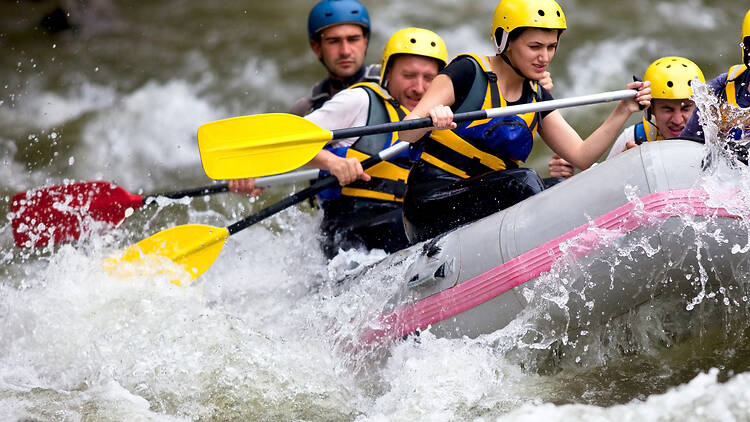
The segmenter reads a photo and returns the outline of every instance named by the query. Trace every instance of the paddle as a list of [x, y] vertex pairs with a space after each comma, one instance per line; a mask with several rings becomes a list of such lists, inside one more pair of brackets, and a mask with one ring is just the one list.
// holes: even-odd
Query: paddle
[[[208, 177], [215, 179], [254, 177], [290, 171], [309, 161], [331, 140], [428, 127], [433, 125], [429, 117], [406, 121], [328, 131], [305, 119], [295, 115], [279, 113], [270, 113], [237, 117], [206, 123], [198, 129], [198, 142], [203, 168]], [[543, 111], [633, 98], [635, 90], [619, 90], [590, 95], [462, 113], [453, 116], [456, 123], [523, 113]]]
[[[210, 177], [227, 178], [251, 177], [269, 172], [285, 171], [308, 162], [324, 145], [329, 140], [427, 127], [433, 124], [429, 118], [346, 129], [327, 131], [310, 122], [292, 115], [280, 114], [270, 114], [234, 118], [204, 124], [199, 130], [198, 138], [202, 156], [203, 165]], [[207, 270], [216, 259], [228, 237], [290, 206], [298, 203], [327, 188], [337, 186], [338, 180], [332, 175], [319, 180], [311, 186], [283, 200], [226, 227], [193, 224], [179, 226], [164, 230], [129, 247], [120, 257], [110, 261], [109, 270], [113, 271], [120, 262], [131, 263], [159, 261], [166, 258], [179, 265], [194, 279]], [[556, 109], [631, 98], [635, 95], [635, 90], [622, 90], [598, 94], [456, 114], [453, 120], [457, 122]], [[406, 150], [409, 145], [405, 143], [398, 143], [361, 162], [362, 168], [367, 169]], [[259, 134], [263, 130], [274, 132], [279, 136], [277, 153], [284, 156], [275, 161], [272, 153], [275, 149], [272, 135]], [[288, 129], [292, 126], [302, 133], [296, 134]], [[242, 156], [242, 160], [234, 160], [232, 153]], [[255, 171], [248, 170], [257, 165], [264, 169]], [[281, 125], [276, 128], [270, 122]]]
[[[110, 182], [102, 181], [93, 181], [51, 186], [15, 194], [11, 201], [12, 224], [14, 240], [18, 247], [36, 247], [46, 245], [51, 241], [57, 243], [78, 239], [91, 221], [98, 221], [114, 226], [120, 223], [136, 209], [153, 202], [159, 197], [176, 199], [214, 194], [229, 191], [227, 182], [199, 188], [142, 196], [129, 193], [125, 189]], [[264, 187], [310, 180], [317, 178], [319, 171], [315, 169], [260, 178], [255, 181], [256, 186]]]

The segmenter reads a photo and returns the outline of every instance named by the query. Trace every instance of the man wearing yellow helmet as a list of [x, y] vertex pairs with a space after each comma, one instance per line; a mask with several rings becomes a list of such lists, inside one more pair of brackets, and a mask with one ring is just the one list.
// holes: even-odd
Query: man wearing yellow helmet
[[[673, 56], [659, 58], [649, 65], [644, 74], [642, 79], [651, 82], [652, 98], [651, 106], [644, 110], [642, 121], [623, 130], [610, 150], [607, 159], [645, 142], [679, 137], [692, 113], [695, 106], [694, 102], [689, 98], [692, 94], [692, 84], [695, 79], [705, 84], [705, 79], [701, 70], [694, 62], [685, 58]], [[573, 168], [564, 160], [555, 155], [549, 162], [549, 168], [550, 176], [554, 178], [566, 178], [573, 175]]]
[[[543, 190], [543, 185], [535, 171], [518, 167], [530, 154], [534, 135], [537, 131], [553, 151], [580, 168], [588, 168], [608, 149], [630, 115], [650, 103], [649, 82], [634, 82], [627, 84], [627, 89], [637, 89], [634, 99], [621, 101], [602, 125], [584, 142], [558, 111], [525, 114], [466, 123], [457, 126], [452, 120], [455, 112], [542, 101], [552, 96], [539, 84], [557, 49], [560, 36], [567, 27], [563, 11], [554, 0], [501, 0], [495, 11], [491, 33], [498, 54], [493, 57], [466, 55], [460, 56], [441, 72], [407, 119], [430, 116], [435, 127], [430, 136], [425, 142], [421, 157], [411, 170], [404, 202], [404, 219], [410, 240], [421, 241], [514, 204]], [[428, 132], [424, 129], [400, 133], [401, 139], [412, 142], [419, 140]]]
[[[731, 67], [728, 72], [720, 75], [712, 80], [708, 84], [710, 91], [724, 102], [735, 107], [750, 108], [750, 9], [748, 9], [743, 21], [740, 39], [740, 47], [742, 63]], [[698, 110], [696, 108], [682, 133], [683, 137], [703, 140], [705, 135], [700, 123]], [[743, 130], [738, 129], [732, 130], [729, 136], [735, 139], [750, 136], [750, 128], [747, 124]], [[747, 151], [736, 151], [746, 156]]]
[[[408, 246], [401, 216], [401, 206], [412, 157], [406, 153], [379, 164], [364, 173], [360, 161], [398, 142], [397, 134], [389, 133], [332, 141], [308, 165], [330, 172], [337, 177], [342, 187], [322, 192], [318, 197], [324, 216], [321, 226], [324, 235], [323, 250], [331, 258], [341, 249], [364, 246], [369, 249], [378, 248], [391, 252]], [[419, 28], [406, 28], [396, 32], [386, 43], [381, 63], [380, 84], [366, 82], [355, 85], [335, 95], [320, 108], [304, 117], [326, 130], [332, 130], [399, 121], [418, 103], [437, 74], [447, 63], [447, 49], [442, 39], [432, 31]]]

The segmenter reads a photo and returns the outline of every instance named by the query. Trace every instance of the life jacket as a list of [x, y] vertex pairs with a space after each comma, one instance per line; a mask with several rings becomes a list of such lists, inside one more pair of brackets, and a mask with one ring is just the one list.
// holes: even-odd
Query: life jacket
[[359, 70], [349, 81], [344, 83], [338, 82], [336, 83], [344, 85], [339, 87], [333, 87], [333, 81], [329, 78], [325, 78], [314, 85], [309, 95], [299, 101], [292, 108], [291, 113], [303, 116], [322, 107], [324, 103], [331, 99], [333, 95], [342, 89], [346, 89], [357, 83], [364, 82], [371, 82], [378, 83], [380, 79], [380, 73], [381, 65], [377, 64], [372, 64]]
[[[455, 130], [433, 131], [425, 145], [420, 159], [463, 179], [493, 171], [515, 168], [529, 157], [540, 120], [540, 112], [522, 114], [461, 123]], [[466, 99], [455, 111], [457, 113], [508, 106], [500, 91], [496, 74], [491, 70], [489, 58], [470, 54], [465, 54], [457, 57], [469, 56], [476, 67], [475, 78]], [[536, 81], [527, 80], [533, 96], [530, 102], [540, 101], [542, 89]]]
[[634, 127], [634, 140], [637, 146], [645, 142], [663, 140], [663, 136], [659, 133], [657, 127], [654, 125], [644, 117], [641, 123], [636, 124]]
[[[319, 198], [324, 201], [337, 198], [341, 195], [395, 202], [402, 202], [406, 187], [406, 181], [413, 161], [407, 151], [371, 167], [366, 171], [372, 178], [367, 182], [358, 180], [342, 188], [332, 188], [320, 193]], [[394, 99], [378, 84], [370, 82], [364, 82], [353, 85], [349, 89], [361, 88], [367, 92], [369, 99], [369, 108], [367, 122], [367, 126], [401, 121], [410, 111], [402, 106]], [[324, 147], [338, 156], [349, 158], [353, 157], [362, 161], [376, 154], [398, 142], [397, 133], [390, 133], [367, 135], [359, 138], [355, 143], [348, 147]]]
[[[748, 79], [745, 76], [748, 71], [748, 67], [743, 64], [739, 65], [735, 65], [730, 68], [727, 75], [727, 81], [725, 87], [725, 92], [727, 103], [735, 107], [740, 107], [737, 100], [738, 94], [736, 87], [736, 81], [740, 80], [743, 81]], [[738, 140], [742, 138], [743, 130], [736, 128], [731, 131], [730, 137]], [[746, 126], [743, 131], [746, 133], [750, 133], [750, 127]]]

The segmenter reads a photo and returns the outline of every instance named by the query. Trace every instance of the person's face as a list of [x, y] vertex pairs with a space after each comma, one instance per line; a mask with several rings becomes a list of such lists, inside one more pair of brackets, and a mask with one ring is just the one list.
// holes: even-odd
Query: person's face
[[343, 80], [352, 76], [363, 66], [367, 48], [368, 40], [361, 26], [354, 24], [339, 24], [323, 30], [321, 34], [320, 43], [314, 40], [310, 41], [311, 48], [327, 69], [331, 78]]
[[666, 138], [672, 138], [680, 136], [681, 133], [692, 113], [695, 106], [693, 101], [686, 99], [677, 99], [673, 100], [661, 99], [652, 99], [651, 111], [654, 118], [654, 122], [662, 136]]
[[438, 73], [438, 62], [434, 59], [421, 56], [409, 55], [404, 54], [395, 56], [391, 58], [385, 78], [387, 88], [392, 97], [408, 109], [411, 110], [416, 106]]
[[506, 51], [506, 54], [513, 64], [528, 78], [534, 80], [540, 80], [547, 69], [556, 51], [558, 43], [558, 31], [554, 30], [546, 30], [531, 28], [523, 31], [518, 38], [510, 42]]

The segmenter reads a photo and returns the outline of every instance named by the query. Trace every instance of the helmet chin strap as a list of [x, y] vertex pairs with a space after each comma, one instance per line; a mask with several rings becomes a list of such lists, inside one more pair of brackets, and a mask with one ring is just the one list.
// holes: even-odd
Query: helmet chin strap
[[505, 63], [515, 71], [515, 73], [525, 80], [526, 79], [528, 79], [517, 67], [512, 64], [510, 60], [504, 52], [503, 52], [499, 54], [499, 55]]

